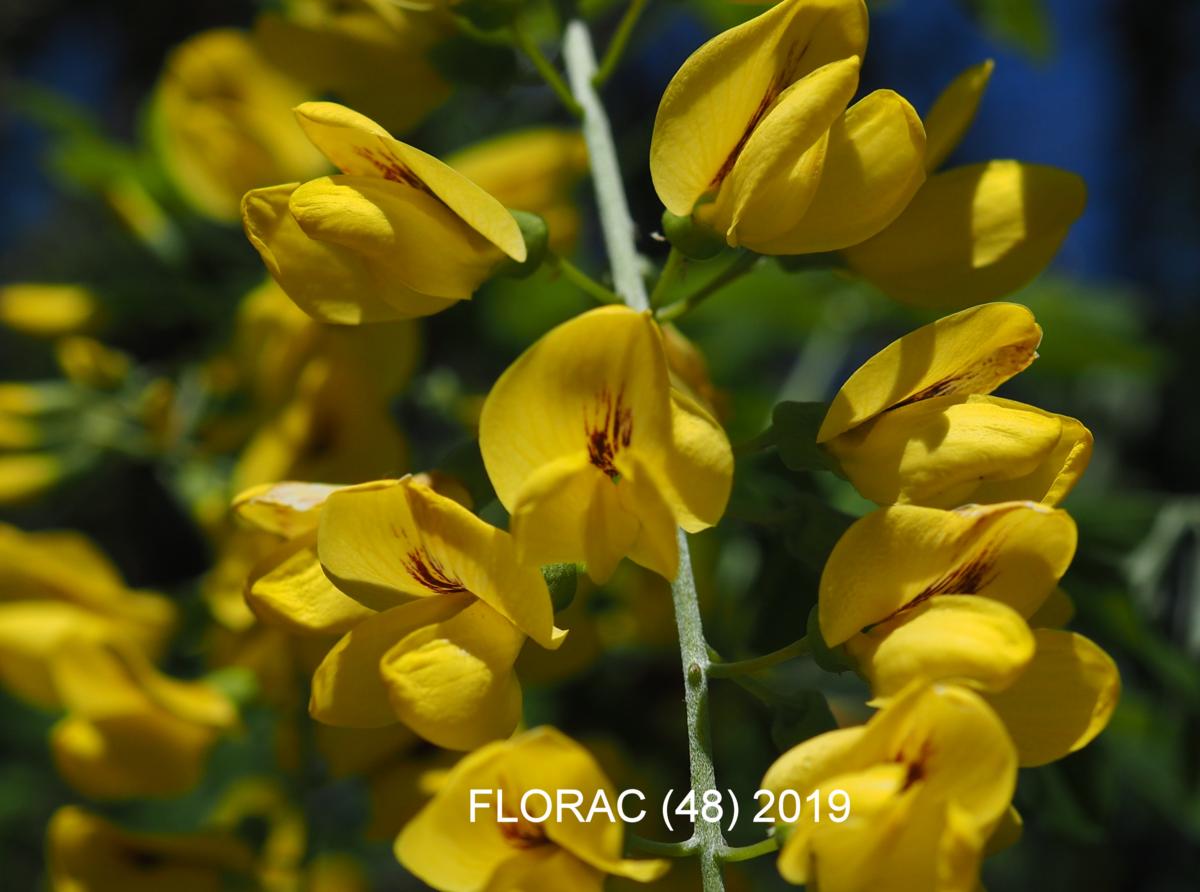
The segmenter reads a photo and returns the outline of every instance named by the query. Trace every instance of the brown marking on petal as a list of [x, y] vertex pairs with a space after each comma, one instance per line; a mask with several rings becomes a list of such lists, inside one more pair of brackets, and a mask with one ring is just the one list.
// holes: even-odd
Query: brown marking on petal
[[774, 106], [782, 92], [795, 81], [794, 73], [800, 60], [808, 48], [808, 42], [802, 46], [793, 45], [789, 50], [787, 59], [764, 93], [738, 141], [708, 185], [710, 191], [718, 188], [735, 165], [753, 132]]
[[632, 411], [623, 406], [623, 393], [618, 393], [615, 398], [606, 388], [597, 397], [598, 410], [595, 418], [588, 418], [585, 412], [584, 424], [590, 463], [615, 481], [620, 476], [615, 464], [615, 456], [621, 449], [630, 446], [633, 426]]
[[539, 847], [550, 843], [543, 824], [529, 821], [522, 815], [511, 812], [506, 799], [502, 805], [502, 816], [507, 819], [516, 818], [515, 822], [508, 820], [498, 823], [499, 830], [506, 843], [515, 848], [523, 850]]
[[918, 606], [936, 595], [949, 594], [958, 594], [975, 595], [995, 579], [994, 562], [996, 545], [982, 552], [968, 563], [957, 566], [944, 576], [931, 583], [921, 592], [907, 603], [883, 619], [869, 627], [867, 631], [892, 619], [905, 612]]
[[403, 562], [406, 570], [415, 581], [430, 591], [440, 594], [452, 594], [466, 592], [467, 589], [459, 579], [448, 574], [441, 563], [423, 547], [408, 552]]
[[906, 765], [906, 775], [900, 792], [906, 791], [915, 784], [925, 779], [927, 775], [927, 764], [933, 753], [932, 743], [928, 740], [922, 742], [920, 750], [915, 759], [909, 759], [903, 753], [897, 754], [894, 761]]
[[1037, 357], [1036, 349], [1029, 349], [1029, 344], [1010, 344], [998, 350], [964, 370], [936, 382], [896, 404], [893, 409], [923, 400], [941, 396], [989, 393], [1006, 380], [1028, 367]]
[[409, 168], [389, 153], [385, 154], [366, 147], [355, 147], [354, 152], [373, 166], [382, 178], [407, 185], [431, 195], [434, 195], [427, 185]]

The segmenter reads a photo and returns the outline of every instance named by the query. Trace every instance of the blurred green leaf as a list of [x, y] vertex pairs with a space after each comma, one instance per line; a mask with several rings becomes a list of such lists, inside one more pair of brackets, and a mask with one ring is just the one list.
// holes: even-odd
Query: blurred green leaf
[[828, 409], [827, 404], [816, 402], [783, 402], [775, 405], [770, 440], [777, 446], [781, 460], [792, 471], [823, 471], [834, 470], [836, 464], [826, 451], [816, 443], [817, 433]]

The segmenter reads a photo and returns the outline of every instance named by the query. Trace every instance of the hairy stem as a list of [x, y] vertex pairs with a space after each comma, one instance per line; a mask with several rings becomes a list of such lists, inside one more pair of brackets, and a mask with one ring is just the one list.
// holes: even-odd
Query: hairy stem
[[[612, 267], [616, 289], [628, 306], [640, 312], [650, 308], [634, 240], [634, 225], [630, 215], [608, 118], [592, 83], [597, 69], [590, 33], [582, 22], [575, 19], [567, 25], [564, 41], [564, 56], [570, 85], [585, 115], [583, 129], [589, 153], [602, 230]], [[708, 709], [708, 649], [705, 641], [686, 534], [678, 529], [679, 568], [672, 590], [685, 682], [685, 704], [692, 790], [701, 801], [705, 790], [717, 789], [711, 750]], [[689, 847], [694, 849], [700, 860], [704, 892], [724, 892], [720, 858], [726, 848], [719, 824], [711, 824], [698, 817]]]

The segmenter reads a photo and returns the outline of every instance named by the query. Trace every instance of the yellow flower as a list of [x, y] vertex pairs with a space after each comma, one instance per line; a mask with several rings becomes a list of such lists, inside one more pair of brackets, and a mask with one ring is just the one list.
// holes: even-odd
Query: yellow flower
[[875, 91], [847, 109], [856, 89], [867, 36], [867, 11], [861, 0], [785, 0], [759, 16], [714, 38], [690, 56], [668, 86], [657, 113], [651, 147], [651, 173], [660, 199], [671, 214], [696, 217], [731, 244], [767, 254], [796, 254], [831, 251], [861, 242], [894, 221], [924, 181], [925, 134], [918, 116], [906, 100], [890, 90]]
[[216, 892], [230, 887], [230, 882], [245, 882], [253, 874], [254, 858], [246, 844], [222, 832], [181, 835], [135, 833], [124, 831], [106, 820], [74, 806], [65, 806], [54, 813], [47, 830], [48, 868], [51, 892], [160, 892], [167, 889], [183, 892]]
[[448, 157], [446, 163], [481, 187], [507, 207], [536, 214], [546, 221], [549, 231], [549, 246], [556, 251], [568, 251], [575, 243], [580, 225], [578, 208], [571, 199], [571, 191], [588, 167], [586, 148], [580, 133], [559, 128], [541, 127], [505, 134], [471, 146]]
[[68, 641], [51, 655], [54, 684], [67, 714], [51, 731], [51, 745], [59, 772], [74, 787], [92, 798], [118, 798], [178, 795], [192, 788], [201, 778], [208, 753], [224, 731], [236, 725], [236, 708], [219, 691], [202, 682], [183, 682], [159, 673], [138, 650], [112, 642], [102, 645]]
[[[669, 868], [665, 861], [638, 861], [623, 859], [623, 823], [598, 814], [590, 823], [567, 811], [536, 824], [518, 813], [520, 800], [527, 791], [568, 789], [581, 792], [583, 814], [601, 794], [616, 810], [616, 792], [596, 761], [583, 747], [551, 728], [542, 727], [505, 741], [489, 744], [466, 757], [453, 768], [435, 798], [405, 828], [396, 842], [396, 857], [414, 875], [440, 892], [479, 892], [502, 889], [560, 889], [600, 892], [609, 873], [649, 883]], [[472, 790], [490, 793], [490, 809], [481, 810], [472, 822]], [[531, 798], [530, 813], [540, 813], [545, 799]], [[497, 791], [502, 791], [503, 805], [496, 803]]]
[[283, 627], [293, 634], [314, 635], [342, 635], [376, 612], [344, 594], [324, 575], [317, 554], [317, 533], [323, 504], [336, 487], [319, 484], [287, 482], [276, 484], [265, 484], [242, 493], [232, 504], [238, 518], [258, 530], [278, 537], [276, 543], [256, 563], [245, 582], [245, 599], [257, 617], [267, 623]]
[[264, 12], [256, 19], [254, 34], [264, 54], [270, 61], [318, 93], [331, 93], [398, 132], [411, 128], [449, 97], [452, 89], [427, 60], [429, 49], [449, 31], [441, 18], [410, 13], [397, 4], [375, 0], [287, 0], [279, 11]]
[[271, 280], [247, 295], [239, 314], [235, 352], [238, 368], [255, 400], [259, 424], [238, 459], [232, 482], [235, 491], [283, 479], [315, 479], [338, 482], [360, 481], [402, 471], [407, 465], [407, 445], [390, 411], [390, 401], [411, 374], [417, 355], [416, 330], [410, 323], [390, 323], [356, 330], [318, 324], [295, 307]]
[[1058, 505], [1083, 474], [1092, 453], [1092, 435], [1078, 420], [987, 394], [1033, 362], [1042, 333], [1029, 310], [1016, 304], [993, 303], [961, 311], [901, 337], [870, 359], [847, 380], [833, 401], [816, 438], [839, 462], [843, 472], [863, 495], [879, 504], [908, 503], [949, 508], [972, 501], [980, 503], [1030, 499]]
[[1079, 176], [1057, 168], [1008, 160], [995, 160], [934, 173], [963, 137], [975, 115], [993, 67], [990, 61], [966, 70], [943, 92], [924, 121], [927, 138], [926, 165], [931, 175], [899, 217], [871, 239], [846, 249], [842, 256], [852, 270], [898, 301], [921, 307], [952, 309], [1003, 297], [1031, 281], [1052, 260], [1086, 203], [1086, 188]]
[[[401, 721], [427, 740], [450, 749], [468, 749], [511, 733], [520, 717], [521, 691], [512, 666], [528, 635], [544, 648], [557, 648], [565, 633], [554, 627], [550, 595], [538, 567], [518, 562], [510, 535], [477, 519], [464, 507], [410, 477], [397, 481], [382, 481], [336, 490], [324, 501], [318, 533], [318, 554], [326, 575], [344, 593], [377, 612], [356, 624], [330, 651], [314, 675], [310, 713], [322, 723], [370, 729]], [[279, 610], [288, 610], [281, 593]]]
[[29, 335], [41, 337], [56, 337], [78, 333], [94, 321], [97, 314], [96, 299], [89, 290], [79, 285], [61, 284], [19, 283], [0, 287], [0, 324]]
[[1085, 746], [1108, 724], [1119, 693], [1119, 676], [1111, 658], [1092, 642], [1076, 633], [1028, 626], [1055, 612], [1045, 610], [1075, 551], [1076, 529], [1068, 514], [1032, 503], [1009, 503], [950, 511], [904, 506], [881, 509], [854, 523], [834, 548], [822, 576], [819, 595], [820, 628], [828, 645], [843, 644], [878, 700], [894, 697], [910, 685], [947, 680], [977, 688], [1000, 715], [1016, 743], [1022, 765], [1044, 764]]
[[[1017, 756], [1000, 720], [976, 694], [958, 686], [936, 685], [914, 689], [882, 709], [864, 726], [832, 731], [804, 742], [783, 755], [770, 768], [760, 785], [775, 795], [776, 814], [787, 832], [777, 866], [785, 880], [831, 892], [911, 892], [915, 890], [970, 892], [978, 888], [980, 864], [987, 839], [1006, 815], [1016, 784]], [[835, 821], [837, 803], [836, 790], [849, 799], [848, 818]], [[822, 810], [817, 821], [810, 795], [815, 793]]]
[[121, 629], [123, 636], [135, 642], [152, 656], [160, 652], [175, 624], [175, 611], [171, 602], [157, 594], [130, 589], [115, 566], [87, 537], [72, 531], [48, 531], [28, 533], [7, 525], [0, 525], [0, 602], [29, 602], [34, 606], [55, 603], [68, 604], [108, 621]]
[[276, 281], [300, 307], [321, 321], [348, 324], [393, 320], [433, 314], [469, 297], [506, 257], [521, 263], [526, 259], [526, 246], [515, 218], [492, 196], [441, 161], [395, 139], [367, 117], [333, 103], [318, 102], [301, 104], [295, 112], [307, 137], [343, 174], [251, 191], [243, 199], [243, 218], [248, 236]]
[[63, 480], [70, 470], [70, 464], [56, 454], [40, 452], [2, 452], [0, 456], [0, 505], [8, 505], [29, 501], [37, 498]]
[[180, 192], [200, 213], [221, 221], [236, 221], [241, 198], [247, 190], [273, 183], [315, 176], [325, 166], [319, 153], [304, 140], [287, 109], [307, 99], [304, 88], [267, 63], [246, 34], [232, 29], [217, 29], [194, 35], [171, 53], [153, 99], [151, 116], [154, 138], [163, 163]]
[[678, 565], [676, 527], [695, 533], [718, 522], [730, 493], [733, 464], [729, 443], [721, 427], [703, 407], [670, 385], [662, 335], [650, 316], [617, 306], [590, 311], [559, 326], [535, 343], [501, 376], [486, 400], [480, 422], [480, 444], [485, 465], [499, 498], [511, 515], [511, 528], [522, 558], [541, 564], [585, 560], [592, 580], [606, 581], [624, 555], [672, 580]]
[[130, 356], [120, 351], [106, 346], [94, 338], [82, 336], [70, 336], [55, 342], [56, 359], [65, 377], [69, 380], [88, 388], [107, 390], [116, 388], [126, 380], [131, 366]]

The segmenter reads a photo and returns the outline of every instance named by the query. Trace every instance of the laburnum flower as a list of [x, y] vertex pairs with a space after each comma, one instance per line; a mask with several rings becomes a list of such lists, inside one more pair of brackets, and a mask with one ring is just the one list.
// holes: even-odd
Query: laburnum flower
[[588, 576], [599, 583], [609, 578], [624, 556], [672, 580], [678, 567], [677, 526], [694, 533], [718, 522], [730, 493], [733, 463], [728, 437], [706, 409], [671, 384], [661, 332], [649, 314], [620, 307], [603, 307], [559, 325], [528, 349], [499, 379], [484, 403], [480, 421], [480, 443], [484, 464], [498, 496], [511, 515], [511, 528], [521, 559], [540, 564], [586, 560]]
[[1046, 602], [1061, 596], [1055, 587], [1073, 557], [1077, 536], [1074, 523], [1065, 512], [1034, 503], [1019, 502], [945, 510], [900, 505], [881, 509], [855, 522], [837, 543], [823, 571], [819, 592], [819, 623], [822, 636], [830, 646], [843, 645], [878, 699], [892, 698], [911, 685], [947, 679], [976, 688], [1003, 720], [1015, 742], [1022, 765], [1040, 765], [1086, 746], [1107, 724], [1119, 695], [1120, 678], [1111, 657], [1088, 639], [1073, 632], [1028, 626], [1051, 619]]
[[[789, 819], [776, 830], [784, 835], [778, 866], [784, 880], [829, 892], [969, 892], [979, 889], [979, 868], [987, 841], [1006, 815], [1016, 784], [1017, 756], [1001, 721], [976, 693], [958, 686], [939, 684], [911, 689], [876, 713], [865, 725], [828, 732], [801, 743], [780, 757], [767, 772], [760, 786], [775, 795], [777, 819]], [[817, 791], [822, 806], [834, 790], [844, 791], [851, 804], [847, 819], [836, 823], [825, 810], [817, 821], [809, 796]]]
[[[175, 625], [176, 614], [171, 602], [160, 594], [129, 588], [116, 565], [85, 536], [73, 531], [26, 532], [7, 525], [0, 525], [0, 611], [17, 606], [35, 616], [44, 609], [49, 614], [64, 605], [94, 617], [103, 625], [116, 629], [151, 656], [158, 656]], [[19, 672], [5, 678], [19, 685], [22, 676]]]
[[430, 315], [470, 297], [506, 258], [522, 263], [528, 255], [518, 221], [499, 201], [442, 161], [393, 138], [371, 119], [334, 103], [314, 102], [301, 104], [294, 112], [308, 138], [342, 173], [301, 184], [293, 183], [247, 192], [241, 206], [246, 233], [276, 281], [299, 306], [319, 321], [347, 324], [384, 321]]
[[181, 892], [217, 892], [239, 882], [251, 885], [255, 867], [254, 854], [246, 844], [232, 835], [221, 832], [182, 834], [138, 833], [123, 830], [105, 819], [75, 806], [65, 806], [54, 813], [47, 830], [47, 859], [50, 888], [53, 892], [159, 892], [169, 889]]
[[317, 175], [325, 165], [321, 156], [301, 135], [287, 110], [308, 98], [305, 88], [267, 62], [247, 34], [234, 29], [216, 29], [192, 36], [170, 54], [150, 107], [152, 135], [162, 162], [179, 191], [199, 213], [223, 221], [236, 221], [242, 196], [249, 189]]
[[410, 323], [396, 322], [354, 329], [321, 325], [299, 310], [272, 280], [248, 294], [239, 313], [234, 352], [237, 371], [254, 398], [255, 429], [239, 456], [233, 475], [234, 491], [282, 479], [315, 479], [338, 482], [372, 479], [406, 469], [408, 447], [390, 412], [390, 401], [410, 375], [417, 356], [416, 330]]
[[289, 0], [261, 14], [255, 22], [254, 35], [267, 59], [319, 94], [330, 93], [398, 131], [408, 130], [449, 97], [452, 89], [431, 64], [427, 55], [439, 39], [452, 32], [444, 18], [419, 14], [387, 0]]
[[683, 65], [667, 87], [658, 110], [651, 145], [651, 174], [660, 199], [671, 214], [695, 219], [722, 235], [730, 246], [744, 246], [760, 253], [788, 255], [830, 251], [856, 244], [876, 234], [898, 216], [924, 181], [925, 133], [910, 103], [890, 90], [875, 91], [847, 109], [858, 85], [859, 70], [867, 39], [867, 10], [861, 0], [784, 0], [770, 10], [704, 44]]
[[1075, 220], [1084, 212], [1087, 190], [1080, 176], [1054, 167], [1009, 160], [997, 160], [937, 171], [970, 127], [994, 66], [989, 61], [964, 71], [941, 95], [923, 122], [927, 140], [925, 163], [930, 175], [899, 217], [872, 238], [844, 250], [842, 256], [849, 268], [895, 299], [920, 307], [951, 309], [1003, 297], [1034, 279], [1051, 262]]
[[[492, 743], [466, 756], [451, 770], [432, 801], [404, 828], [395, 845], [397, 858], [416, 877], [441, 892], [484, 892], [488, 890], [561, 889], [600, 892], [608, 874], [650, 883], [669, 869], [666, 861], [623, 859], [623, 823], [600, 813], [588, 822], [568, 810], [535, 824], [517, 812], [521, 798], [528, 790], [569, 790], [581, 793], [584, 815], [600, 794], [616, 809], [616, 793], [600, 766], [586, 749], [552, 728], [540, 727], [506, 741]], [[491, 808], [472, 817], [472, 790], [489, 792]], [[494, 791], [502, 791], [504, 811], [499, 813]], [[531, 810], [540, 809], [545, 799], [533, 797]]]
[[960, 311], [903, 336], [871, 358], [850, 377], [835, 396], [817, 436], [859, 492], [879, 504], [907, 503], [949, 508], [971, 501], [980, 503], [1030, 499], [1058, 505], [1082, 476], [1092, 452], [1092, 434], [1077, 420], [988, 394], [1034, 361], [1042, 333], [1029, 309], [1012, 303], [994, 303]]
[[519, 209], [542, 217], [548, 228], [550, 249], [557, 251], [567, 251], [574, 245], [580, 225], [578, 208], [571, 198], [571, 190], [586, 171], [588, 164], [586, 148], [581, 133], [554, 127], [540, 127], [504, 134], [470, 146], [447, 157], [448, 164], [484, 189], [506, 207]]
[[[332, 490], [294, 484], [249, 494], [240, 501], [239, 514], [291, 537], [279, 551], [268, 556], [264, 572], [252, 576], [248, 598], [256, 610], [299, 631], [336, 631], [349, 627], [315, 671], [310, 711], [319, 721], [344, 727], [371, 728], [402, 722], [423, 738], [448, 749], [468, 749], [512, 733], [520, 717], [521, 689], [512, 667], [527, 637], [548, 648], [557, 648], [565, 633], [554, 627], [549, 591], [537, 566], [519, 562], [510, 536], [475, 517], [468, 509], [412, 477]], [[311, 524], [319, 512], [317, 550], [320, 566], [314, 564], [311, 548]]]

